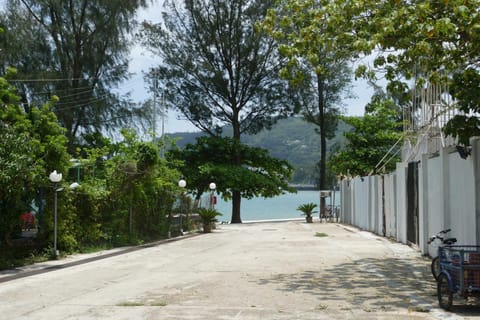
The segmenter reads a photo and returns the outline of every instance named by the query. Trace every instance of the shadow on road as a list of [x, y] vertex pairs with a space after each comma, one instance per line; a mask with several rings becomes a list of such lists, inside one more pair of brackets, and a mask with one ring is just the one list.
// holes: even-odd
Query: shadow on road
[[[439, 308], [436, 293], [436, 283], [430, 273], [429, 261], [416, 259], [402, 259], [388, 258], [386, 259], [362, 259], [337, 265], [333, 268], [321, 268], [308, 270], [297, 274], [279, 274], [258, 281], [258, 285], [269, 284], [275, 284], [279, 290], [291, 292], [301, 291], [319, 299], [325, 308], [346, 310], [361, 309], [367, 312], [404, 310], [420, 312], [428, 312], [433, 308]], [[452, 312], [465, 316], [480, 315], [480, 305], [465, 305], [465, 300], [461, 298], [455, 298]]]
[[[307, 270], [301, 273], [293, 274], [279, 274], [258, 281], [258, 285], [269, 284], [275, 284], [279, 290], [291, 292], [299, 291], [317, 297], [326, 308], [361, 309], [368, 312], [377, 311], [392, 311], [400, 309], [419, 312], [428, 312], [433, 308], [438, 308], [437, 291], [437, 285], [430, 272], [430, 265], [428, 260], [386, 258], [388, 259], [362, 259], [347, 263], [337, 265], [333, 268], [322, 268]], [[464, 317], [480, 315], [480, 300], [471, 298], [467, 300], [457, 296], [454, 300], [451, 312]]]

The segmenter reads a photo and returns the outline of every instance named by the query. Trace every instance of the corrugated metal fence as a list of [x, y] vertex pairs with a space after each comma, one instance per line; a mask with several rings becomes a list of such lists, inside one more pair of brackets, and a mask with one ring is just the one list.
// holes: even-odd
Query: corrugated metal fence
[[343, 180], [340, 185], [341, 195], [341, 221], [375, 233], [384, 236], [391, 238], [403, 243], [416, 245], [422, 253], [433, 255], [437, 254], [427, 245], [428, 237], [444, 229], [451, 228], [452, 232], [448, 235], [458, 238], [458, 244], [475, 245], [480, 245], [480, 137], [471, 139], [472, 148], [471, 153], [466, 159], [462, 159], [456, 149], [451, 147], [442, 149], [439, 153], [423, 155], [420, 161], [412, 163], [398, 163], [395, 172], [387, 175], [363, 177]]

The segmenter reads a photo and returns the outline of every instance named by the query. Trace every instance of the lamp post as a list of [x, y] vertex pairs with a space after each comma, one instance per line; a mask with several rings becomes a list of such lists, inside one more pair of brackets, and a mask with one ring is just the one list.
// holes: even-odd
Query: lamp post
[[77, 172], [77, 183], [80, 183], [80, 174], [81, 164], [80, 160], [76, 159], [71, 159], [70, 158], [71, 168], [75, 168]]
[[[184, 207], [183, 190], [180, 199], [180, 213], [179, 211], [180, 219], [180, 235], [182, 235], [184, 234], [183, 229], [183, 224], [182, 220]], [[182, 180], [179, 180], [178, 185], [182, 189], [186, 187], [186, 182], [184, 179], [180, 179]]]
[[210, 209], [214, 209], [214, 192], [216, 188], [216, 184], [213, 182], [212, 181], [209, 185], [210, 191], [211, 189], [210, 200]]
[[57, 172], [55, 169], [54, 171], [50, 173], [49, 178], [50, 181], [54, 183], [54, 253], [55, 257], [58, 256], [57, 245], [57, 192], [63, 190], [56, 187], [58, 187], [58, 183], [62, 180], [62, 174]]

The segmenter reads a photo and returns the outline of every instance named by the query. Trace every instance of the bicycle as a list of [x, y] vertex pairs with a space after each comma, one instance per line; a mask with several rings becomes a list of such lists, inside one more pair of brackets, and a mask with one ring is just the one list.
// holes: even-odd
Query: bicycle
[[[440, 241], [439, 247], [443, 247], [452, 245], [457, 242], [457, 238], [445, 238], [446, 234], [451, 231], [451, 229], [447, 229], [439, 232], [435, 235], [431, 237], [430, 238], [428, 242], [429, 245], [433, 242], [437, 240]], [[439, 255], [438, 255], [432, 259], [431, 266], [431, 270], [432, 274], [436, 281], [437, 281], [440, 274], [440, 268]]]
[[446, 310], [450, 310], [452, 306], [454, 295], [467, 299], [470, 297], [480, 298], [480, 246], [468, 245], [451, 245], [449, 246], [443, 246], [439, 247], [439, 262], [441, 271], [437, 281], [437, 296], [440, 307]]

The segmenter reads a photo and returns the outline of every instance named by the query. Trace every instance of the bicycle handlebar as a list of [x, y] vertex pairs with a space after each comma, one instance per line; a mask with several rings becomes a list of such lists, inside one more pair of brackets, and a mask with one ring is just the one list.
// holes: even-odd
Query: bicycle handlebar
[[432, 243], [435, 239], [438, 239], [445, 243], [450, 242], [452, 243], [449, 244], [456, 242], [456, 238], [454, 242], [451, 242], [454, 238], [446, 239], [445, 241], [444, 237], [443, 237], [439, 235], [445, 234], [451, 231], [451, 229], [446, 229], [439, 232], [434, 236], [430, 237], [428, 241], [428, 244]]

